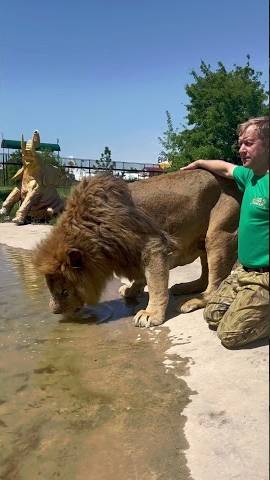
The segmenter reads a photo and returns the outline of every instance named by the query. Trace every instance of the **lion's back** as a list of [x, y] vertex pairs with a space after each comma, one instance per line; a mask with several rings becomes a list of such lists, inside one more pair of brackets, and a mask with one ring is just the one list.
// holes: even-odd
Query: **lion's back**
[[[221, 199], [221, 197], [226, 198], [227, 205], [234, 205], [240, 202], [240, 195], [234, 181], [215, 176], [206, 170], [186, 170], [157, 176], [147, 180], [135, 182], [129, 186], [134, 202], [147, 211], [163, 229], [174, 231], [182, 228], [201, 231], [205, 229], [205, 225], [208, 224], [211, 212]], [[228, 209], [226, 215], [230, 216], [230, 209]], [[219, 215], [225, 215], [223, 210]], [[216, 216], [220, 213], [217, 208]]]

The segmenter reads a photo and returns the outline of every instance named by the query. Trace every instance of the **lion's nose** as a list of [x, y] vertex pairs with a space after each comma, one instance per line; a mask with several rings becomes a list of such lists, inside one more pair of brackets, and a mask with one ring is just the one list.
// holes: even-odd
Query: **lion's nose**
[[57, 314], [61, 314], [62, 312], [62, 310], [59, 304], [58, 304], [52, 299], [50, 299], [49, 303], [49, 307], [52, 312], [52, 313]]

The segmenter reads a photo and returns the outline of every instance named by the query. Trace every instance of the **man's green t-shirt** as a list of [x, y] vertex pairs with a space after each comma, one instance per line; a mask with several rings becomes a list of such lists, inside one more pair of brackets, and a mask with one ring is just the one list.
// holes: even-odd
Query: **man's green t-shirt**
[[238, 234], [238, 257], [241, 264], [247, 267], [256, 268], [265, 267], [269, 265], [269, 173], [262, 176], [256, 176], [252, 170], [241, 166], [233, 168], [233, 176], [237, 183], [239, 189], [244, 192], [240, 215], [240, 220]]

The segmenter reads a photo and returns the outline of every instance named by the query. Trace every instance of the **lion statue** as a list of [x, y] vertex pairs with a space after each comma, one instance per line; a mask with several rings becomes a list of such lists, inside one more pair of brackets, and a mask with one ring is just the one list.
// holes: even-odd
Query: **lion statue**
[[85, 304], [96, 304], [106, 284], [114, 273], [129, 280], [131, 284], [120, 287], [120, 293], [125, 297], [134, 297], [148, 284], [149, 300], [147, 308], [138, 312], [135, 317], [135, 326], [147, 327], [163, 324], [168, 300], [168, 285], [169, 269], [190, 263], [200, 256], [202, 270], [200, 278], [195, 281], [173, 286], [173, 293], [197, 294], [181, 306], [181, 312], [188, 312], [205, 306], [210, 296], [229, 273], [236, 259], [237, 245], [237, 230], [241, 197], [232, 181], [216, 177], [205, 170], [174, 172], [129, 184], [110, 175], [84, 179], [74, 190], [67, 202], [65, 210], [48, 236], [36, 248], [33, 258], [36, 268], [44, 275], [51, 294], [50, 307], [53, 312], [72, 316]]
[[28, 216], [39, 220], [44, 219], [49, 219], [53, 216], [63, 211], [64, 205], [63, 201], [58, 194], [56, 188], [59, 178], [60, 173], [58, 168], [44, 162], [36, 150], [40, 144], [40, 139], [39, 132], [35, 130], [32, 137], [29, 141], [25, 142], [22, 135], [21, 145], [23, 166], [11, 179], [16, 180], [21, 179], [21, 188], [15, 187], [8, 196], [4, 202], [0, 211], [0, 215], [8, 215], [15, 203], [22, 202], [16, 213], [16, 215], [11, 221], [18, 225], [24, 225]]

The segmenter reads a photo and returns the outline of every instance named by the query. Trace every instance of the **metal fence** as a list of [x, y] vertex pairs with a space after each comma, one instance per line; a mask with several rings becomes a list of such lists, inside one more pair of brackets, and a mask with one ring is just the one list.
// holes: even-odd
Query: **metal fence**
[[[100, 165], [98, 160], [90, 159], [85, 159], [66, 157], [57, 157], [57, 160], [63, 172], [63, 185], [58, 186], [66, 186], [68, 179], [69, 183], [80, 180], [86, 176], [93, 176], [101, 172], [110, 171], [115, 175], [120, 176], [126, 180], [131, 181], [146, 178], [163, 173], [162, 169], [157, 164], [122, 162], [113, 161], [110, 168], [104, 168]], [[21, 167], [21, 163], [11, 161], [11, 153], [0, 153], [0, 186], [8, 186], [13, 184], [11, 178], [17, 170]]]

